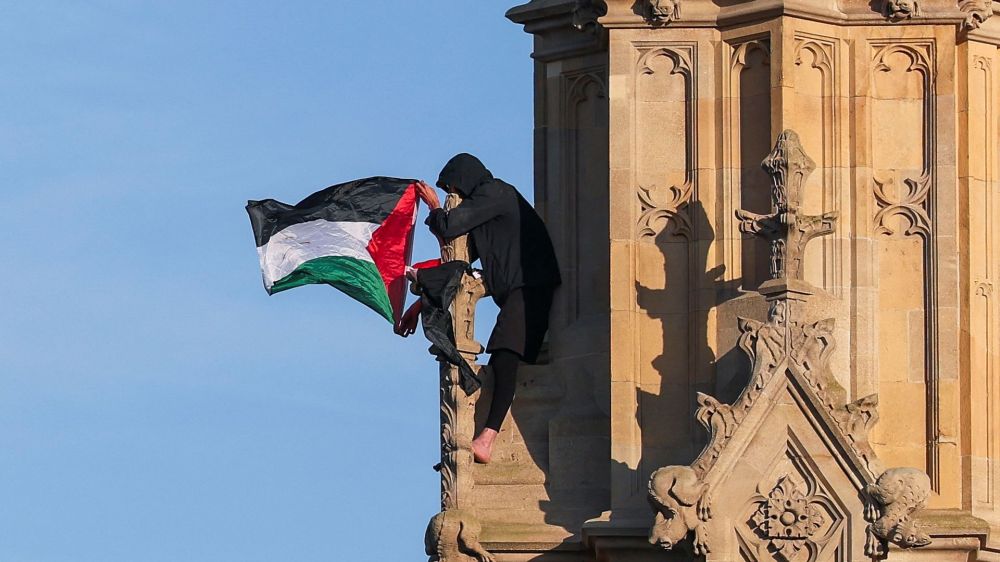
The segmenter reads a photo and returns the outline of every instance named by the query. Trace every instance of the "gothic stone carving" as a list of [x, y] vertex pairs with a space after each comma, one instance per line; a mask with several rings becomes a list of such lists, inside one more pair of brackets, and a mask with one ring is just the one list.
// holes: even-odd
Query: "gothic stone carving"
[[843, 413], [840, 417], [842, 427], [847, 435], [858, 437], [867, 434], [870, 429], [874, 427], [878, 420], [877, 405], [878, 407], [878, 395], [872, 394], [844, 406]]
[[[714, 524], [708, 500], [730, 477], [739, 461], [734, 459], [753, 438], [760, 425], [748, 430], [745, 421], [775, 415], [770, 400], [759, 398], [787, 391], [794, 392], [803, 416], [810, 418], [810, 426], [838, 444], [840, 458], [827, 470], [848, 470], [853, 481], [860, 482], [857, 492], [866, 498], [864, 506], [868, 556], [884, 557], [888, 541], [904, 547], [926, 546], [930, 539], [914, 525], [910, 515], [922, 507], [931, 489], [928, 475], [911, 468], [890, 469], [875, 479], [881, 467], [868, 441], [868, 434], [877, 420], [877, 397], [873, 395], [848, 403], [847, 394], [830, 371], [829, 360], [834, 344], [834, 320], [806, 321], [812, 289], [802, 278], [801, 260], [806, 244], [813, 238], [833, 231], [837, 215], [799, 216], [804, 181], [814, 167], [793, 131], [784, 131], [762, 166], [772, 177], [772, 213], [764, 216], [737, 211], [746, 232], [757, 233], [771, 241], [772, 278], [762, 290], [770, 304], [767, 321], [739, 318], [739, 347], [751, 358], [751, 376], [748, 384], [734, 404], [723, 404], [707, 394], [698, 394], [697, 420], [710, 432], [710, 442], [690, 467], [670, 466], [654, 471], [649, 484], [649, 499], [657, 515], [648, 540], [668, 550], [692, 534], [696, 555], [709, 551], [709, 528]], [[750, 547], [786, 562], [801, 560], [804, 547], [813, 561], [844, 522], [831, 500], [812, 484], [803, 492], [787, 474], [764, 494], [760, 483], [748, 524], [753, 533]], [[794, 454], [795, 458], [809, 457], [808, 449]], [[732, 445], [727, 462], [719, 462]]]
[[642, 0], [646, 19], [652, 23], [657, 24], [665, 24], [680, 19], [680, 8], [681, 0]]
[[668, 466], [655, 470], [649, 482], [648, 498], [655, 512], [655, 520], [649, 536], [649, 542], [666, 550], [671, 550], [692, 532], [694, 533], [694, 553], [701, 556], [710, 552], [707, 533], [703, 523], [711, 518], [710, 503], [706, 486], [692, 468], [680, 466]]
[[[845, 394], [828, 369], [829, 352], [833, 344], [833, 320], [805, 323], [789, 320], [785, 306], [772, 307], [772, 317], [765, 323], [740, 318], [741, 336], [740, 347], [750, 355], [754, 373], [746, 390], [732, 406], [719, 403], [710, 397], [700, 398], [699, 421], [705, 419], [710, 423], [717, 416], [725, 415], [733, 421], [728, 424], [720, 422], [716, 426], [736, 425], [726, 430], [730, 435], [736, 430], [765, 387], [785, 366], [794, 365], [819, 403], [829, 411], [841, 436], [871, 475], [880, 467], [867, 435], [878, 420], [876, 394], [845, 404], [839, 398]], [[878, 480], [866, 486], [864, 491], [868, 500], [865, 517], [870, 524], [866, 552], [873, 557], [885, 556], [887, 541], [905, 548], [925, 546], [931, 541], [910, 518], [913, 512], [923, 507], [930, 493], [930, 478], [924, 473], [914, 468], [894, 468], [884, 472]], [[767, 518], [777, 513], [777, 507], [760, 507], [753, 520], [759, 535], [768, 540], [773, 551], [782, 553], [788, 561], [810, 538], [809, 530], [823, 522], [802, 506], [797, 494], [779, 481], [778, 494], [787, 501], [799, 502], [800, 509], [792, 510], [802, 524], [784, 531], [786, 538], [796, 540], [775, 542], [771, 534], [777, 523], [767, 524]], [[694, 464], [709, 471], [725, 444], [724, 440], [715, 436], [714, 429], [712, 441]], [[778, 517], [788, 520], [793, 516], [782, 513]], [[767, 497], [773, 500], [776, 496], [773, 491]]]
[[793, 366], [803, 375], [825, 405], [832, 404], [839, 396], [831, 392], [829, 381], [831, 376], [827, 368], [828, 360], [834, 348], [833, 332], [835, 325], [833, 318], [811, 323], [790, 319], [790, 303], [778, 300], [772, 303], [769, 321], [765, 323], [743, 318], [738, 319], [741, 335], [738, 344], [753, 362], [753, 380], [758, 387], [762, 387], [766, 378], [774, 374], [778, 366], [784, 363]]
[[866, 517], [871, 522], [869, 539], [865, 552], [871, 556], [884, 556], [887, 552], [886, 543], [891, 542], [903, 548], [918, 547], [928, 545], [931, 541], [929, 536], [920, 530], [919, 526], [911, 518], [913, 512], [924, 507], [930, 494], [931, 485], [929, 477], [925, 473], [913, 468], [894, 468], [886, 471], [879, 477], [876, 483], [867, 487], [866, 491], [869, 501]]
[[838, 213], [832, 212], [817, 216], [800, 215], [802, 200], [802, 189], [806, 180], [815, 168], [815, 163], [803, 150], [798, 134], [789, 129], [779, 135], [776, 146], [761, 164], [772, 180], [772, 212], [767, 215], [760, 215], [743, 210], [736, 210], [742, 232], [758, 235], [769, 241], [771, 248], [771, 258], [770, 271], [772, 279], [788, 278], [802, 280], [802, 261], [806, 244], [815, 237], [833, 233]]
[[801, 491], [794, 481], [787, 475], [780, 478], [771, 491], [764, 497], [762, 492], [758, 500], [758, 507], [750, 522], [755, 532], [765, 541], [768, 549], [787, 562], [794, 560], [796, 555], [801, 549], [809, 544], [826, 521], [820, 500]]
[[[641, 214], [638, 220], [638, 235], [640, 239], [659, 235], [662, 228], [672, 235], [691, 238], [694, 230], [689, 205], [695, 197], [695, 186], [697, 182], [697, 104], [696, 95], [698, 78], [693, 70], [696, 66], [696, 48], [689, 44], [676, 44], [652, 48], [645, 48], [636, 65], [637, 83], [642, 76], [648, 76], [657, 73], [652, 61], [663, 55], [674, 63], [670, 73], [682, 76], [685, 82], [685, 116], [683, 126], [686, 165], [684, 182], [679, 185], [671, 185], [665, 189], [657, 189], [656, 185], [638, 185], [637, 194], [641, 207]], [[640, 127], [637, 110], [633, 127]], [[636, 145], [641, 146], [645, 143], [640, 137]], [[637, 156], [643, 152], [637, 148]]]
[[735, 428], [742, 420], [753, 399], [745, 392], [746, 397], [739, 401], [734, 405], [723, 404], [713, 397], [699, 392], [697, 396], [699, 407], [696, 413], [696, 418], [699, 422], [709, 433], [710, 439], [709, 443], [692, 466], [703, 474], [712, 465], [726, 443], [730, 439]]
[[926, 174], [916, 179], [907, 178], [903, 181], [905, 189], [893, 196], [891, 186], [895, 185], [895, 180], [890, 177], [875, 176], [873, 193], [879, 208], [874, 219], [876, 233], [891, 236], [896, 234], [887, 219], [896, 216], [904, 218], [907, 222], [907, 226], [903, 234], [907, 236], [918, 235], [925, 238], [929, 237], [931, 228], [927, 207], [931, 182], [929, 175]]
[[878, 420], [878, 395], [872, 394], [838, 408], [834, 412], [834, 416], [841, 430], [853, 444], [865, 465], [873, 474], [879, 472], [880, 467], [876, 465], [876, 457], [873, 449], [869, 441], [868, 436]]
[[700, 392], [696, 394], [699, 407], [696, 414], [696, 418], [702, 426], [708, 430], [713, 440], [720, 439], [729, 439], [738, 422], [731, 406], [721, 403], [712, 396]]
[[964, 0], [959, 3], [959, 8], [967, 14], [963, 27], [966, 32], [979, 29], [986, 20], [992, 17], [994, 4], [993, 0]]
[[463, 562], [469, 560], [474, 560], [478, 562], [495, 562], [495, 558], [483, 548], [479, 541], [479, 535], [481, 531], [481, 525], [472, 513], [456, 509], [452, 509], [441, 512], [432, 518], [425, 535], [425, 548], [430, 562]]
[[[798, 322], [787, 322], [787, 302], [777, 301], [772, 308], [769, 322], [760, 322], [743, 318], [738, 318], [741, 334], [738, 345], [752, 361], [751, 381], [733, 405], [721, 404], [716, 398], [698, 392], [699, 407], [695, 418], [710, 432], [710, 442], [691, 466], [703, 473], [709, 471], [735, 430], [755, 405], [762, 391], [771, 379], [778, 374], [780, 365], [792, 365], [801, 373], [824, 406], [832, 405], [842, 393], [827, 370], [828, 358], [833, 349], [832, 333], [834, 324], [832, 319], [801, 326]], [[866, 459], [870, 449], [865, 436], [863, 442]]]
[[692, 227], [686, 208], [691, 199], [692, 187], [689, 183], [683, 186], [671, 186], [667, 191], [666, 202], [658, 202], [651, 188], [643, 186], [638, 187], [637, 194], [641, 204], [642, 212], [638, 222], [639, 230], [639, 237], [652, 237], [659, 233], [655, 225], [659, 222], [666, 221], [668, 225], [672, 227], [675, 234], [682, 236], [691, 237]]
[[921, 15], [919, 4], [917, 0], [886, 0], [883, 6], [883, 14], [889, 19], [894, 22], [902, 21], [917, 16]]

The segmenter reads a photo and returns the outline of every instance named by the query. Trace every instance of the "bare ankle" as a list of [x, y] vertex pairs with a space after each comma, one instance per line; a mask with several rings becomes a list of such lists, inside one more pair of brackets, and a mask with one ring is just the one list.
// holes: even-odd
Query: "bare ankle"
[[486, 444], [491, 446], [498, 434], [498, 431], [490, 428], [483, 428], [479, 433], [473, 440], [478, 442]]
[[486, 464], [491, 461], [493, 444], [498, 432], [489, 428], [485, 428], [472, 440], [472, 450], [475, 462], [482, 464]]

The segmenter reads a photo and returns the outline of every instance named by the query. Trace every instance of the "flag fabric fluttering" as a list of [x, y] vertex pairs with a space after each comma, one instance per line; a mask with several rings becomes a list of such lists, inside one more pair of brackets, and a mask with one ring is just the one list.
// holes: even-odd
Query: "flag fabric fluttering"
[[392, 323], [401, 317], [406, 291], [405, 271], [410, 259], [418, 199], [414, 180], [385, 177], [370, 177], [332, 186], [311, 195], [294, 206], [271, 199], [248, 202], [247, 206], [259, 256], [265, 289], [271, 294], [307, 284], [329, 284], [366, 305]]

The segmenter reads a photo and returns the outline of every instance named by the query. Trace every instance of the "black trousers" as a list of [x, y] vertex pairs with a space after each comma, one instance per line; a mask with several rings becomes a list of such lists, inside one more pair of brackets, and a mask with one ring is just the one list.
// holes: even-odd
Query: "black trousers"
[[548, 328], [549, 318], [553, 297], [554, 287], [540, 286], [526, 286], [511, 291], [500, 305], [500, 309], [496, 323], [487, 345], [487, 352], [491, 353], [503, 349], [515, 352], [527, 363], [535, 363]]
[[494, 386], [491, 404], [485, 427], [499, 432], [501, 426], [512, 404], [515, 395], [517, 369], [521, 360], [534, 364], [547, 331], [554, 287], [522, 287], [511, 292], [501, 305], [496, 324], [486, 349], [491, 354], [489, 362], [494, 375]]

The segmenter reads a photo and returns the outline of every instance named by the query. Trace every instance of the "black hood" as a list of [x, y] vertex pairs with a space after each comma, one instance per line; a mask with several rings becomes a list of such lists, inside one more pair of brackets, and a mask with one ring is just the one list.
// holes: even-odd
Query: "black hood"
[[477, 157], [467, 153], [461, 153], [450, 159], [440, 173], [436, 185], [443, 190], [448, 185], [466, 198], [481, 184], [494, 179], [491, 173]]

